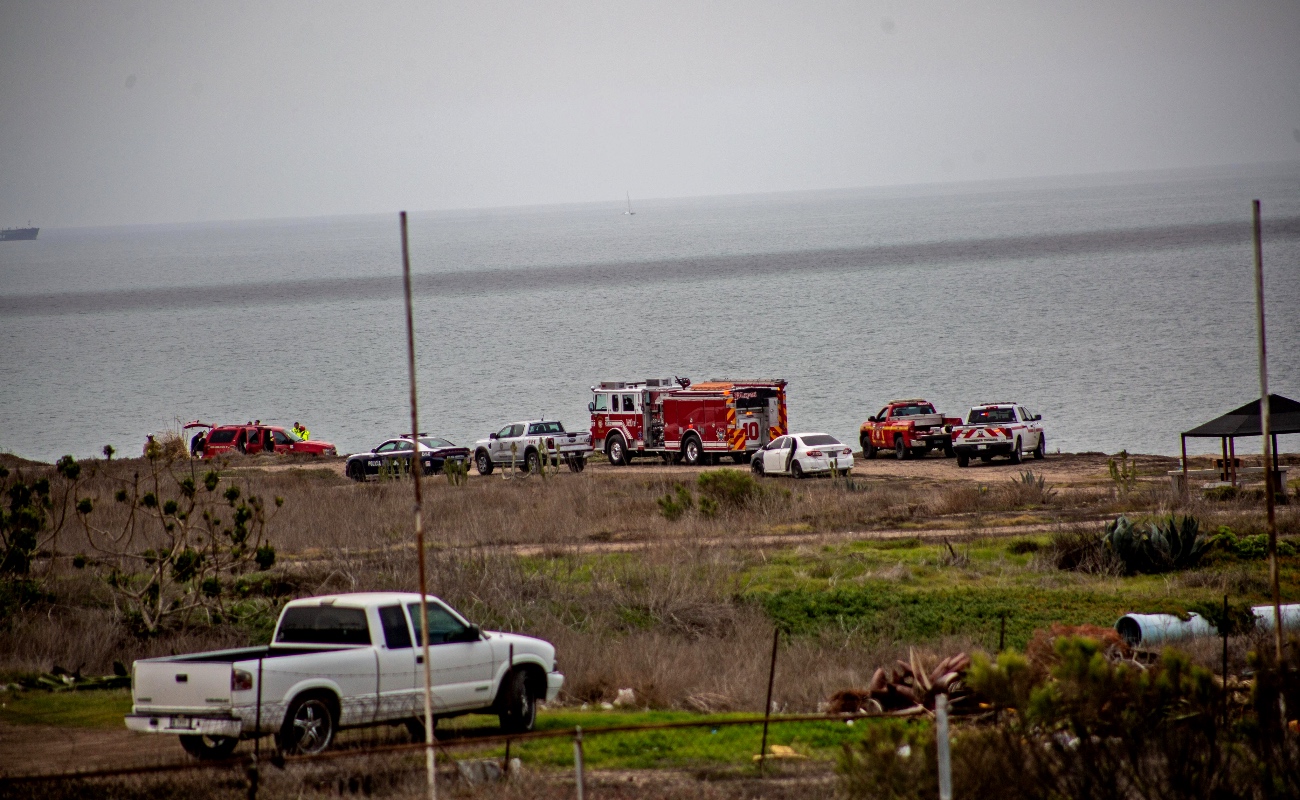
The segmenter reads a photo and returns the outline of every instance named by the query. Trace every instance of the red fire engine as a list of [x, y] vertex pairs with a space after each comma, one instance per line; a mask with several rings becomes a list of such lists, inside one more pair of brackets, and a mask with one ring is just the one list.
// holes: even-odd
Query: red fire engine
[[759, 447], [788, 432], [785, 380], [710, 381], [696, 384], [681, 378], [627, 382], [605, 381], [591, 388], [595, 398], [590, 402], [592, 446], [604, 452], [612, 465], [625, 465], [635, 456], [659, 455], [666, 463], [680, 461], [692, 465], [716, 462], [722, 455], [730, 455], [736, 463], [744, 463]]

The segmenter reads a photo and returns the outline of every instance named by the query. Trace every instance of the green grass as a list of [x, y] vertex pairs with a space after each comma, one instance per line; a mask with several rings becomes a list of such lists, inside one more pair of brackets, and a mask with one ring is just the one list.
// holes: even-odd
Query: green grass
[[54, 692], [34, 690], [11, 692], [0, 692], [0, 722], [11, 725], [44, 725], [105, 728], [122, 727], [124, 715], [130, 712], [132, 701], [129, 689], [120, 690], [64, 691]]
[[[752, 767], [761, 746], [762, 725], [726, 725], [619, 733], [600, 735], [600, 728], [680, 722], [714, 722], [748, 717], [735, 714], [707, 716], [683, 711], [583, 711], [564, 710], [538, 715], [537, 730], [571, 730], [577, 726], [583, 727], [585, 764], [595, 769], [630, 769]], [[768, 745], [785, 745], [811, 761], [832, 761], [845, 742], [858, 741], [865, 724], [909, 724], [898, 720], [857, 720], [852, 726], [842, 721], [782, 722], [778, 716], [769, 727]], [[568, 736], [513, 744], [510, 752], [531, 765], [570, 769], [573, 763], [573, 737]], [[478, 750], [483, 757], [503, 755], [503, 746]], [[456, 720], [440, 725], [440, 729], [456, 727]], [[461, 722], [460, 726], [476, 728], [475, 722]]]

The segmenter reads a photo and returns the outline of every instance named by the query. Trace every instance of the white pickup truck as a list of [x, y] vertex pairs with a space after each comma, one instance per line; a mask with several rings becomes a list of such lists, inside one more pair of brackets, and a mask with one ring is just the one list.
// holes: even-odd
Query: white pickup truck
[[496, 466], [508, 467], [514, 465], [530, 473], [539, 473], [543, 457], [548, 457], [552, 464], [566, 463], [572, 472], [582, 472], [592, 451], [590, 431], [568, 432], [560, 421], [530, 420], [510, 424], [473, 444], [475, 466], [481, 475], [489, 475]]
[[[242, 739], [271, 734], [284, 752], [313, 754], [328, 748], [340, 728], [405, 723], [415, 738], [423, 740], [423, 641], [419, 628], [421, 595], [406, 593], [353, 593], [294, 600], [283, 609], [269, 646], [139, 660], [133, 665], [133, 707], [125, 722], [130, 731], [179, 735], [183, 749], [200, 758], [226, 758]], [[563, 675], [556, 671], [554, 646], [540, 639], [514, 634], [482, 631], [436, 597], [427, 599], [433, 719], [471, 713], [497, 713], [503, 728], [513, 732], [532, 729], [538, 700], [554, 700], [563, 684]]]
[[1024, 453], [1031, 452], [1035, 459], [1043, 459], [1045, 455], [1045, 439], [1040, 415], [1032, 414], [1020, 405], [1012, 403], [986, 403], [971, 408], [965, 423], [952, 428], [952, 447], [955, 453], [958, 467], [967, 467], [972, 457], [977, 457], [986, 463], [1000, 455], [1008, 456], [1013, 464], [1021, 463]]

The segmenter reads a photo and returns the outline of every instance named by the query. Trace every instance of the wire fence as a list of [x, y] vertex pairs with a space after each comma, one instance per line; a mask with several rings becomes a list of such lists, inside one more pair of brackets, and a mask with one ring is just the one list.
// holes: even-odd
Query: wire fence
[[[844, 744], [856, 740], [854, 725], [873, 717], [894, 717], [898, 714], [727, 716], [643, 724], [618, 724], [621, 714], [588, 715], [593, 725], [544, 729], [524, 734], [502, 734], [489, 727], [440, 728], [435, 744], [437, 784], [449, 796], [589, 797], [626, 796], [631, 785], [638, 797], [680, 797], [686, 783], [725, 783], [745, 797], [776, 797], [833, 783], [835, 761]], [[256, 749], [247, 743], [233, 757], [218, 761], [187, 760], [64, 773], [0, 777], [0, 798], [114, 797], [263, 798], [335, 796], [426, 797], [425, 744], [396, 729], [371, 729], [345, 733], [331, 750], [313, 756], [283, 756], [270, 747]]]

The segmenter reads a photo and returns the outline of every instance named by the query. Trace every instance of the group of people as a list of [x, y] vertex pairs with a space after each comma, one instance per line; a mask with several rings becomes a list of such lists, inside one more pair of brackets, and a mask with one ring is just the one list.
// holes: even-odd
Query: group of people
[[[193, 458], [202, 456], [206, 443], [207, 431], [200, 431], [190, 441], [190, 451]], [[144, 455], [148, 457], [157, 455], [161, 450], [160, 446], [156, 441], [154, 436], [150, 433], [147, 437], [144, 449]], [[310, 437], [310, 431], [299, 422], [295, 421], [291, 430], [298, 439], [306, 442]], [[236, 442], [236, 449], [242, 452], [246, 452], [244, 437], [241, 431], [240, 441]], [[260, 419], [246, 423], [253, 427], [260, 427], [262, 423]]]

